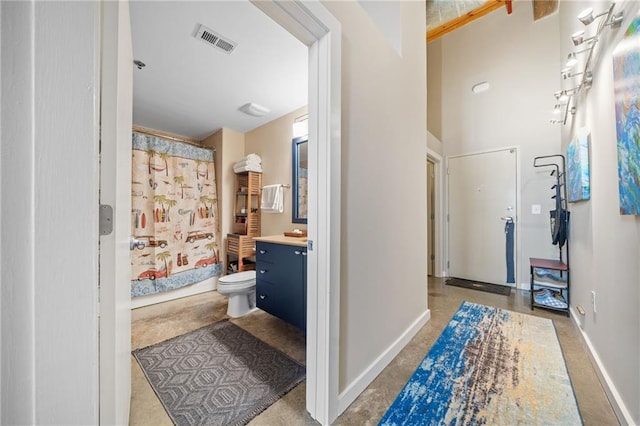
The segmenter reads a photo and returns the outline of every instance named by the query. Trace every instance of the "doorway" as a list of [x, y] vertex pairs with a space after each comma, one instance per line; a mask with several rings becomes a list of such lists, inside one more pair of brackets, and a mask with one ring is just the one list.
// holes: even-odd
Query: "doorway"
[[[308, 279], [307, 286], [308, 301], [307, 328], [307, 385], [306, 406], [310, 414], [322, 424], [330, 424], [338, 416], [338, 348], [328, 343], [337, 338], [339, 322], [340, 254], [340, 125], [337, 117], [341, 117], [341, 24], [317, 1], [305, 2], [304, 7], [297, 3], [261, 1], [253, 3], [276, 22], [309, 47], [309, 188], [310, 198], [308, 215], [309, 221]], [[102, 338], [104, 330], [112, 330], [117, 339], [124, 342], [123, 336], [128, 336], [130, 325], [122, 323], [122, 306], [129, 307], [115, 300], [100, 300], [100, 325], [101, 347], [107, 350], [113, 343]], [[112, 423], [128, 423], [128, 398], [111, 399], [112, 395], [128, 396], [129, 391], [123, 384], [108, 380], [100, 382], [101, 411], [118, 413]], [[103, 147], [103, 155], [108, 152], [113, 157], [108, 161], [102, 161], [103, 175], [109, 177], [117, 174], [117, 164], [114, 160], [120, 148], [130, 144], [130, 125], [128, 135], [118, 133], [116, 143]], [[130, 32], [123, 18], [104, 22], [103, 38], [114, 42], [116, 52], [122, 45], [117, 44], [120, 36]], [[128, 365], [114, 365], [105, 363], [105, 358], [100, 361], [100, 377], [110, 377], [130, 375]], [[101, 79], [102, 93], [114, 93], [117, 87], [117, 67], [107, 67]], [[102, 252], [101, 256], [121, 256], [128, 253], [128, 245], [123, 242]], [[129, 225], [129, 211], [121, 208], [115, 212], [114, 222]], [[103, 130], [115, 130], [117, 123], [113, 121], [108, 123], [103, 122]], [[110, 278], [101, 281], [101, 285], [118, 286], [118, 281]], [[124, 56], [124, 60], [117, 62], [132, 68], [132, 58]], [[130, 349], [130, 341], [128, 348], [126, 344], [119, 349], [126, 354]], [[128, 9], [128, 3], [122, 2], [119, 7]], [[98, 59], [105, 52], [97, 52]], [[117, 113], [127, 114], [118, 108]]]
[[427, 162], [427, 213], [428, 223], [427, 227], [428, 257], [427, 261], [428, 267], [428, 276], [433, 276], [435, 268], [435, 182], [435, 165], [432, 160], [428, 159]]
[[444, 266], [444, 261], [446, 258], [444, 248], [444, 228], [445, 218], [443, 208], [444, 204], [443, 197], [444, 170], [445, 170], [443, 159], [440, 155], [428, 148], [426, 157], [427, 165], [427, 236], [428, 276], [441, 277], [446, 276], [446, 270]]
[[506, 224], [510, 221], [517, 224], [517, 202], [518, 162], [516, 148], [454, 157], [448, 159], [448, 230], [449, 276], [468, 280], [512, 286], [516, 284], [517, 271], [513, 270], [517, 264], [517, 244], [511, 239], [510, 251]]

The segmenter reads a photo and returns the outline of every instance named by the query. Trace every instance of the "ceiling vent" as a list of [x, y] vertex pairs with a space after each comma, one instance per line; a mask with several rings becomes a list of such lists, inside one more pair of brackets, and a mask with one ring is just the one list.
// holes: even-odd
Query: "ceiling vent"
[[197, 30], [195, 37], [200, 40], [207, 44], [212, 46], [217, 49], [225, 53], [230, 54], [234, 50], [237, 45], [237, 43], [223, 36], [208, 28], [203, 25], [200, 25]]

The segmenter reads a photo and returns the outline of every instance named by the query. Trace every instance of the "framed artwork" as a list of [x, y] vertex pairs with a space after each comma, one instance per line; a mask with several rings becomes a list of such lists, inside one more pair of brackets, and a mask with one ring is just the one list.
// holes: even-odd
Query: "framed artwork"
[[585, 129], [580, 129], [576, 138], [571, 141], [567, 148], [567, 196], [569, 202], [576, 202], [590, 199], [590, 177], [589, 154], [590, 133]]
[[613, 52], [613, 65], [618, 165], [619, 199], [620, 214], [627, 215], [640, 215], [640, 77], [640, 23], [640, 17], [636, 17], [627, 29], [622, 39]]

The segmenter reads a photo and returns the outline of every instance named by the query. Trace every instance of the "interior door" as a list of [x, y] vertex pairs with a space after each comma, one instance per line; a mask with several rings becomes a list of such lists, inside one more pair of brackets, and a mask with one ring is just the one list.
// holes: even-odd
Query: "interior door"
[[428, 267], [428, 275], [431, 276], [434, 274], [435, 248], [435, 188], [434, 184], [435, 176], [435, 164], [431, 161], [427, 161], [427, 204], [428, 226], [427, 225], [428, 232], [428, 257], [427, 261]]
[[[505, 227], [508, 218], [517, 219], [517, 157], [516, 148], [450, 158], [448, 162], [448, 194], [449, 276], [488, 283], [512, 285], [516, 283], [507, 283], [507, 263], [508, 254]], [[512, 247], [512, 266], [518, 265], [515, 257], [516, 249]]]
[[127, 424], [129, 420], [131, 363], [130, 324], [130, 267], [129, 250], [131, 198], [131, 154], [133, 59], [129, 12], [129, 2], [122, 1], [102, 1], [101, 94], [100, 204], [113, 207], [113, 232], [101, 236], [99, 257], [100, 267], [100, 326], [99, 335], [100, 425]]

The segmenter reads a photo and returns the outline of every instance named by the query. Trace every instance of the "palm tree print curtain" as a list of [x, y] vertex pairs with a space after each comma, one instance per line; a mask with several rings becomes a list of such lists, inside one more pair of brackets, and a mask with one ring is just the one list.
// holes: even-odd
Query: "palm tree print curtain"
[[132, 185], [132, 225], [131, 259], [132, 263], [131, 290], [132, 297], [168, 291], [221, 275], [222, 269], [219, 260], [219, 239], [215, 169], [212, 150], [134, 132], [132, 139], [133, 144]]

